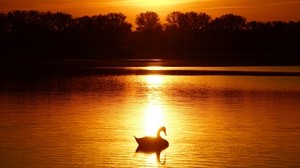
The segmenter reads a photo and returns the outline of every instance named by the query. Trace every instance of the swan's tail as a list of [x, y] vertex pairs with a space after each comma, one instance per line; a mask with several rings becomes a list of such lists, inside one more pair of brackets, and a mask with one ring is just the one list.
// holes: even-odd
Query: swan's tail
[[138, 138], [134, 136], [135, 139], [138, 144]]

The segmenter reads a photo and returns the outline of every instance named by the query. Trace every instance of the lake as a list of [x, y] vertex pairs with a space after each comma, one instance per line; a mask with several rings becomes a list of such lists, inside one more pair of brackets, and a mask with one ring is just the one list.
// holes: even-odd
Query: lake
[[[257, 76], [245, 75], [203, 75], [191, 74], [177, 75], [159, 72], [160, 68], [154, 67], [154, 74], [102, 74], [59, 76], [41, 78], [19, 79], [1, 79], [0, 94], [0, 166], [5, 168], [76, 167], [300, 167], [300, 76], [273, 75], [269, 76], [261, 75]], [[162, 125], [166, 127], [167, 135], [161, 134], [163, 138], [169, 141], [169, 147], [161, 152], [151, 153], [136, 152], [137, 144], [133, 137], [154, 136], [158, 128]], [[286, 71], [290, 72], [289, 68], [277, 67], [240, 68], [241, 71]], [[236, 66], [228, 70], [236, 70]], [[223, 69], [215, 69], [219, 71], [227, 71]], [[177, 69], [189, 69], [181, 67]], [[137, 69], [146, 69], [142, 67]]]

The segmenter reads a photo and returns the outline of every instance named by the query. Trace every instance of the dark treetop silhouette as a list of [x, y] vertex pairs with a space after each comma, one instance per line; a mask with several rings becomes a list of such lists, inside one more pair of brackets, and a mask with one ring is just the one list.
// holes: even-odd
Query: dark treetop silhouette
[[299, 59], [300, 29], [300, 21], [296, 22], [285, 22], [279, 21], [267, 22], [247, 21], [245, 17], [232, 14], [226, 14], [213, 19], [207, 14], [202, 12], [198, 13], [193, 11], [184, 13], [177, 11], [169, 13], [166, 18], [166, 23], [162, 25], [158, 14], [151, 11], [141, 13], [136, 16], [137, 31], [132, 31], [132, 25], [126, 21], [126, 16], [121, 13], [109, 13], [105, 15], [85, 16], [74, 18], [69, 14], [60, 12], [55, 13], [47, 12], [40, 12], [31, 10], [27, 11], [16, 10], [6, 13], [0, 13], [0, 33], [1, 39], [0, 43], [1, 57], [0, 59], [13, 61], [26, 60], [73, 60], [77, 59], [84, 60], [127, 58], [145, 58], [180, 59], [193, 60], [205, 65], [300, 65]]

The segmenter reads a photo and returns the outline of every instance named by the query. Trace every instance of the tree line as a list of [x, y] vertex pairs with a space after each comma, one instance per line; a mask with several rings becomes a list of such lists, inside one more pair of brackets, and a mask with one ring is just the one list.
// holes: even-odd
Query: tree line
[[74, 18], [71, 14], [60, 12], [42, 12], [31, 10], [27, 11], [19, 10], [6, 13], [0, 13], [0, 33], [1, 39], [0, 46], [2, 55], [1, 59], [17, 60], [24, 59], [44, 60], [45, 59], [104, 59], [127, 58], [157, 58], [180, 59], [192, 59], [209, 63], [229, 63], [236, 64], [248, 62], [265, 64], [272, 63], [298, 63], [300, 38], [300, 21], [296, 22], [292, 22], [274, 21], [270, 22], [248, 21], [245, 17], [232, 14], [226, 14], [213, 19], [210, 15], [202, 12], [186, 12], [174, 11], [168, 14], [163, 22], [158, 14], [151, 11], [143, 12], [137, 15], [135, 20], [136, 30], [133, 30], [133, 25], [126, 20], [126, 16], [121, 13], [110, 13], [102, 15], [86, 16]]

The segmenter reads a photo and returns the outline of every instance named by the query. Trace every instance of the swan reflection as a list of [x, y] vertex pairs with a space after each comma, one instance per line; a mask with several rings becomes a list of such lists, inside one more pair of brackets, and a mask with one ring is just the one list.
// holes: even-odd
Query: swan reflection
[[166, 156], [165, 154], [163, 158], [161, 158], [161, 154], [163, 150], [164, 151], [164, 149], [162, 150], [158, 150], [144, 149], [140, 147], [137, 147], [136, 152], [137, 153], [152, 154], [154, 154], [155, 152], [156, 158], [156, 162], [157, 162], [162, 165], [165, 165], [166, 163]]

